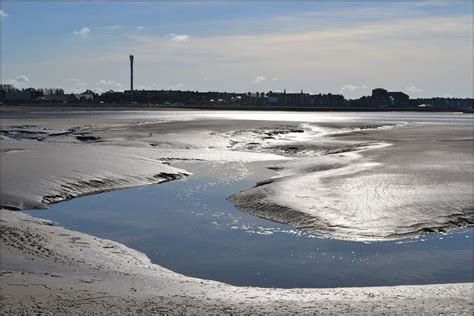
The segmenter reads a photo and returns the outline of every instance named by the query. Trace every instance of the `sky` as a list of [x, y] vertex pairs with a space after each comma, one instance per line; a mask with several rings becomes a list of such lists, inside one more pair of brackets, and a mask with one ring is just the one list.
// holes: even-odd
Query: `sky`
[[81, 92], [89, 88], [98, 92], [129, 89], [129, 53], [135, 56], [134, 83], [135, 89], [178, 89], [182, 90], [254, 92], [279, 91], [303, 91], [311, 93], [339, 93], [350, 99], [370, 94], [372, 89], [382, 87], [392, 91], [402, 91], [413, 97], [473, 97], [472, 83], [473, 75], [473, 5], [471, 1], [459, 2], [420, 1], [320, 2], [130, 2], [126, 1], [90, 2], [63, 1], [59, 2], [27, 1], [0, 1], [0, 15], [2, 64], [1, 81], [20, 87], [60, 87], [69, 92]]

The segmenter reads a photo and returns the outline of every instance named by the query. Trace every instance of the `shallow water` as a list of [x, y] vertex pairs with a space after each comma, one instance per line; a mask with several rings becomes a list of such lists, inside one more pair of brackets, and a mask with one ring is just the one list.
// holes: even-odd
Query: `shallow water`
[[173, 165], [195, 173], [191, 177], [167, 183], [100, 194], [76, 199], [54, 205], [49, 210], [25, 212], [34, 216], [53, 220], [66, 227], [100, 237], [115, 240], [147, 254], [152, 261], [172, 270], [185, 275], [220, 281], [236, 285], [291, 288], [296, 287], [331, 287], [473, 282], [473, 229], [461, 229], [451, 234], [434, 234], [408, 240], [366, 243], [325, 239], [299, 232], [290, 226], [261, 219], [237, 210], [226, 198], [235, 193], [250, 187], [272, 175], [271, 171], [264, 169], [261, 164], [241, 163], [179, 162]]

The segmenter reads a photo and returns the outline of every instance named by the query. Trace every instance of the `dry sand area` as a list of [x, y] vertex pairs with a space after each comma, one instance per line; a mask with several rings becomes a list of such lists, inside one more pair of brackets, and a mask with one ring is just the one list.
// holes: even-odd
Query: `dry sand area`
[[151, 263], [145, 255], [115, 242], [64, 229], [50, 222], [25, 215], [16, 210], [43, 208], [50, 204], [89, 194], [168, 181], [193, 175], [187, 171], [169, 165], [170, 160], [203, 160], [219, 162], [263, 161], [278, 175], [229, 198], [240, 209], [262, 217], [291, 224], [301, 229], [334, 238], [366, 241], [404, 238], [430, 232], [445, 231], [473, 224], [472, 175], [472, 123], [410, 123], [406, 124], [352, 121], [348, 119], [331, 119], [330, 114], [302, 114], [230, 113], [169, 111], [28, 113], [4, 111], [2, 119], [1, 152], [2, 161], [1, 214], [1, 293], [3, 313], [63, 312], [200, 313], [448, 313], [473, 314], [474, 283], [384, 287], [322, 289], [273, 289], [241, 287], [183, 276]]

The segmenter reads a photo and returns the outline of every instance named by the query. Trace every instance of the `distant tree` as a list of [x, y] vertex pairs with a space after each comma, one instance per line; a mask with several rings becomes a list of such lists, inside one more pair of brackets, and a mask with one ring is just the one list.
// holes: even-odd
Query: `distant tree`
[[44, 96], [45, 95], [64, 95], [64, 90], [61, 88], [46, 88], [44, 89], [37, 89], [37, 90], [42, 92]]
[[10, 84], [0, 84], [0, 91], [10, 92], [15, 91], [19, 91], [19, 89], [18, 89], [12, 85]]

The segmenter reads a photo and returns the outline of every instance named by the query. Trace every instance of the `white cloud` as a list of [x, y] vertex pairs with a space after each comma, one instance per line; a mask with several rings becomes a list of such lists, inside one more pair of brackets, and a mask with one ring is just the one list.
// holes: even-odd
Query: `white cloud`
[[263, 82], [267, 80], [267, 78], [262, 76], [260, 76], [256, 77], [253, 81], [252, 79], [252, 83], [258, 84], [259, 83]]
[[360, 86], [352, 84], [348, 84], [341, 87], [340, 91], [355, 91], [361, 89], [366, 89], [369, 87], [364, 84]]
[[73, 34], [82, 38], [86, 38], [89, 34], [91, 30], [87, 27], [83, 27], [80, 31], [74, 31]]
[[0, 19], [2, 19], [8, 16], [8, 14], [2, 10], [0, 10]]
[[103, 87], [100, 89], [105, 88], [109, 89], [112, 88], [122, 88], [123, 86], [123, 84], [116, 82], [112, 80], [99, 80], [97, 83], [98, 86]]
[[410, 86], [406, 87], [406, 90], [413, 93], [423, 92], [423, 89], [418, 88], [415, 86]]
[[98, 83], [102, 85], [114, 85], [115, 83], [114, 81], [110, 80], [100, 80]]
[[14, 79], [10, 79], [6, 80], [6, 83], [10, 84], [17, 87], [25, 87], [27, 83], [31, 82], [30, 81], [28, 77], [24, 75], [19, 75]]
[[180, 43], [189, 41], [189, 36], [184, 34], [178, 34], [170, 33], [172, 34], [168, 34], [166, 37], [175, 42], [176, 42]]
[[144, 28], [144, 26], [137, 26], [138, 31], [139, 30], [143, 30]]
[[169, 90], [179, 90], [183, 88], [184, 86], [184, 84], [180, 83], [178, 83], [169, 87]]
[[273, 79], [272, 77], [272, 81], [277, 81], [280, 79], [278, 77], [274, 77]]
[[28, 83], [30, 81], [28, 77], [24, 75], [21, 75], [17, 77], [16, 80], [19, 83]]

